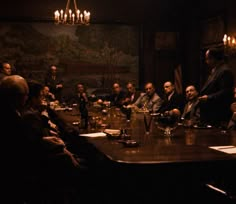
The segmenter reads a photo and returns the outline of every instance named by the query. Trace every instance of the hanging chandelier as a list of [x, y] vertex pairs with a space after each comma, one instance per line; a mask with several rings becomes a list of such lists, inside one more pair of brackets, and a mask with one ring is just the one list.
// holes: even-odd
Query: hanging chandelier
[[85, 25], [89, 25], [90, 19], [90, 12], [89, 12], [85, 10], [82, 13], [78, 8], [76, 2], [76, 0], [73, 0], [74, 4], [74, 12], [71, 8], [70, 10], [70, 0], [67, 0], [67, 2], [66, 7], [64, 12], [61, 8], [61, 10], [56, 10], [54, 13], [54, 18], [55, 24], [65, 24], [72, 25], [76, 24]]

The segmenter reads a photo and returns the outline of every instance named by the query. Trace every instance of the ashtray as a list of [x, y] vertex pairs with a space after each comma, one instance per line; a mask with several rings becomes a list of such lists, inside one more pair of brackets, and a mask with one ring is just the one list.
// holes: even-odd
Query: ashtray
[[137, 141], [133, 140], [125, 140], [122, 142], [125, 147], [135, 147], [139, 146], [139, 143]]
[[121, 133], [119, 129], [106, 129], [105, 128], [104, 133], [106, 133], [108, 138], [111, 139], [120, 139], [121, 138], [121, 134], [119, 133]]

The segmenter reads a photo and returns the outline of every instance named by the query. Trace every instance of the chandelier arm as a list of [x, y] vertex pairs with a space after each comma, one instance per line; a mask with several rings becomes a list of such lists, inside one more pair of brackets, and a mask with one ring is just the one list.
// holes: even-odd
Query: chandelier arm
[[76, 0], [74, 0], [74, 3], [75, 11], [79, 10], [78, 9], [77, 5]]
[[66, 9], [65, 8], [65, 13], [68, 13], [69, 12], [70, 0], [67, 0]]

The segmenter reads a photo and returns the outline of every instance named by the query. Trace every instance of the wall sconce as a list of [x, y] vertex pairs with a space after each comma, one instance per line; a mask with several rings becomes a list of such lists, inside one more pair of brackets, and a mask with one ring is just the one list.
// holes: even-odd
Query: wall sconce
[[226, 34], [224, 34], [223, 41], [225, 53], [228, 55], [235, 55], [236, 53], [236, 40], [234, 36], [229, 36]]

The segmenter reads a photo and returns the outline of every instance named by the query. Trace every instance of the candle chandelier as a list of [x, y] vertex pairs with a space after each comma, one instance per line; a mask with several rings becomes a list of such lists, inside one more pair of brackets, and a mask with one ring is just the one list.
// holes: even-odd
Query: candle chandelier
[[236, 38], [234, 36], [230, 36], [226, 34], [224, 34], [223, 41], [225, 51], [227, 55], [235, 55], [236, 53]]
[[83, 12], [78, 9], [77, 5], [76, 0], [73, 0], [74, 4], [74, 10], [70, 9], [70, 6], [71, 0], [67, 0], [67, 2], [65, 10], [61, 9], [60, 11], [58, 10], [57, 9], [54, 13], [54, 19], [56, 24], [65, 24], [72, 25], [76, 24], [85, 25], [89, 25], [90, 19], [90, 12], [89, 12], [85, 10]]

